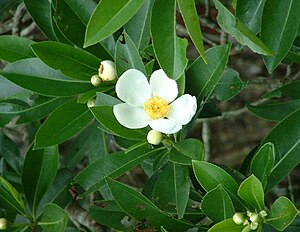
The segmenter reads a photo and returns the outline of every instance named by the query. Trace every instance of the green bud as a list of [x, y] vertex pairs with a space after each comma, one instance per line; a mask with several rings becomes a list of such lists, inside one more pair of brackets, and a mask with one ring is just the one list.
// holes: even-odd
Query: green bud
[[250, 229], [252, 230], [256, 230], [258, 227], [258, 223], [256, 222], [251, 222], [250, 225]]
[[233, 216], [233, 221], [238, 225], [242, 225], [244, 223], [245, 219], [244, 215], [241, 213], [235, 213]]
[[155, 145], [159, 145], [161, 142], [163, 138], [163, 137], [162, 133], [154, 130], [150, 130], [147, 135], [147, 140], [150, 144]]
[[6, 230], [9, 226], [9, 221], [5, 218], [0, 218], [0, 230]]
[[90, 80], [92, 84], [93, 85], [97, 87], [102, 83], [102, 81], [98, 75], [94, 75], [90, 78], [92, 79]]

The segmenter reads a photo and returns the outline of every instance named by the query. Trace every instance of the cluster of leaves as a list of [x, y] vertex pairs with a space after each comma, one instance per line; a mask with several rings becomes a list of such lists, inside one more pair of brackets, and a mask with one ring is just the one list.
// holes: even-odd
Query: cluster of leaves
[[[236, 225], [232, 219], [234, 212], [259, 212], [266, 209], [268, 215], [260, 223], [258, 231], [288, 230], [297, 231], [299, 227], [288, 227], [294, 220], [298, 211], [290, 200], [281, 196], [271, 205], [265, 205], [265, 195], [274, 200], [273, 190], [300, 162], [299, 150], [300, 146], [300, 81], [293, 81], [264, 95], [270, 102], [260, 105], [248, 105], [249, 110], [263, 119], [278, 121], [277, 125], [249, 155], [240, 170], [236, 170], [206, 162], [204, 147], [199, 140], [185, 137], [199, 117], [203, 117], [211, 99], [215, 94], [220, 101], [229, 101], [247, 85], [240, 80], [238, 73], [227, 66], [231, 45], [227, 44], [213, 47], [204, 51], [197, 11], [193, 0], [102, 0], [98, 4], [91, 0], [23, 0], [26, 8], [38, 26], [50, 41], [36, 42], [18, 36], [0, 36], [0, 58], [8, 63], [0, 74], [0, 126], [3, 127], [12, 120], [17, 124], [29, 124], [32, 130], [31, 143], [24, 160], [17, 146], [3, 131], [0, 135], [1, 174], [0, 181], [0, 202], [2, 215], [13, 222], [9, 231], [66, 231], [77, 231], [68, 221], [68, 215], [64, 208], [75, 200], [85, 207], [92, 193], [95, 200], [88, 210], [89, 215], [100, 224], [123, 231], [150, 228], [163, 231], [185, 231], [192, 228], [199, 231], [245, 231], [245, 225]], [[130, 68], [138, 69], [148, 76], [156, 69], [162, 68], [169, 77], [176, 80], [181, 94], [185, 92], [197, 97], [198, 107], [195, 117], [178, 135], [168, 137], [160, 146], [150, 146], [145, 139], [150, 128], [131, 130], [120, 125], [113, 114], [112, 107], [119, 102], [114, 91], [115, 82], [102, 83], [98, 88], [89, 83], [91, 76], [97, 74], [100, 60], [114, 59], [118, 76]], [[261, 55], [270, 74], [281, 62], [299, 63], [300, 57], [299, 35], [300, 21], [300, 0], [273, 1], [269, 0], [239, 0], [234, 3], [235, 15], [218, 0], [213, 0], [215, 7], [218, 11], [217, 21], [221, 28], [242, 45]], [[141, 192], [114, 180], [140, 164], [148, 178]], [[188, 42], [176, 35], [176, 10], [178, 5], [188, 33], [200, 56], [189, 65], [186, 53]], [[69, 141], [60, 160], [58, 145]], [[96, 98], [96, 106], [88, 108], [86, 103], [92, 98]], [[71, 184], [78, 194], [73, 199], [69, 191]], [[112, 153], [108, 141], [117, 145], [118, 150]], [[288, 101], [276, 101], [283, 95]], [[79, 163], [86, 166], [78, 172]]]

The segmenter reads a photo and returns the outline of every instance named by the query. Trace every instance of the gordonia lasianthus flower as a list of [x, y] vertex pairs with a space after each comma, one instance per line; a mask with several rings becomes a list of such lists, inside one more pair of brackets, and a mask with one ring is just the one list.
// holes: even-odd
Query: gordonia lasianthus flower
[[196, 112], [197, 105], [195, 97], [188, 94], [185, 94], [177, 98], [178, 94], [178, 89], [176, 81], [169, 79], [162, 69], [156, 71], [150, 76], [150, 84], [145, 76], [141, 71], [134, 69], [130, 69], [123, 73], [117, 82], [116, 87], [117, 96], [126, 103], [121, 103], [114, 106], [113, 109], [114, 114], [119, 123], [128, 128], [133, 129], [142, 128], [149, 125], [153, 130], [168, 134], [172, 134], [177, 132], [190, 121]]

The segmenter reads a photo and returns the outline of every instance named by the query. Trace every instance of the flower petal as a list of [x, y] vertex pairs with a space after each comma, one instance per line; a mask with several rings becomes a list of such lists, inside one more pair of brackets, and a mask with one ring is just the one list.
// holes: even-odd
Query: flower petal
[[118, 80], [116, 86], [116, 92], [118, 97], [122, 100], [130, 105], [135, 106], [143, 106], [144, 103], [147, 99], [151, 98], [152, 94], [150, 86], [146, 77], [141, 71], [134, 69], [129, 69], [122, 74]]
[[167, 116], [168, 118], [176, 120], [177, 124], [184, 125], [186, 125], [192, 118], [195, 115], [197, 107], [197, 101], [195, 97], [188, 94], [185, 94], [180, 97], [173, 102], [170, 106], [170, 110]]
[[149, 122], [150, 127], [154, 130], [167, 134], [173, 134], [179, 131], [182, 127], [182, 125], [180, 125], [176, 124], [176, 121], [172, 119], [161, 119], [163, 118], [155, 120]]
[[165, 100], [169, 103], [176, 99], [176, 98], [178, 94], [178, 89], [176, 81], [169, 78], [161, 68], [160, 70], [154, 71], [150, 79], [150, 85], [152, 90], [153, 96], [158, 96]]
[[142, 107], [135, 107], [131, 106], [126, 103], [120, 103], [122, 104], [118, 104], [113, 107], [113, 112], [115, 116], [119, 123], [125, 127], [132, 129], [142, 128], [147, 126], [150, 120], [150, 119], [146, 114]]

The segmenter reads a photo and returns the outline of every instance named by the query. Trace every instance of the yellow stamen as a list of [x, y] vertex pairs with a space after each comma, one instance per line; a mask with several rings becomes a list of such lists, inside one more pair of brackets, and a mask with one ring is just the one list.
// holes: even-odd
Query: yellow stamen
[[155, 120], [161, 118], [165, 118], [167, 115], [170, 109], [170, 106], [169, 106], [167, 101], [157, 96], [154, 96], [146, 101], [144, 104], [144, 109], [147, 114], [150, 118]]

